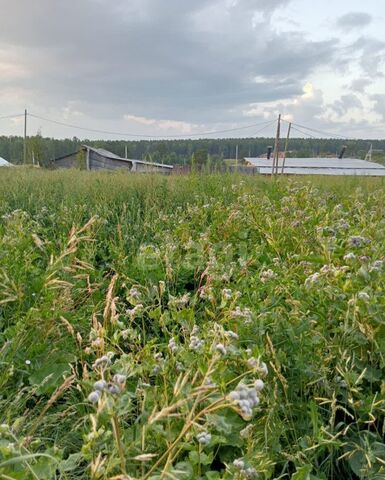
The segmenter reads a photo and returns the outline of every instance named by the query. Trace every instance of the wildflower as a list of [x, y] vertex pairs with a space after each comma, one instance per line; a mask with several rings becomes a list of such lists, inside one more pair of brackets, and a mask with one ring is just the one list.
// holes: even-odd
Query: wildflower
[[113, 382], [119, 385], [123, 385], [124, 384], [126, 380], [126, 376], [122, 374], [115, 374], [113, 377]]
[[233, 290], [229, 289], [226, 288], [222, 290], [222, 294], [225, 299], [228, 300], [232, 298], [232, 291]]
[[239, 338], [238, 334], [230, 330], [225, 332], [226, 337], [227, 337], [234, 340], [238, 340]]
[[258, 369], [260, 373], [261, 374], [265, 376], [268, 374], [268, 368], [265, 362], [261, 362]]
[[343, 259], [346, 260], [352, 260], [356, 258], [356, 255], [352, 252], [347, 253], [346, 255], [344, 255]]
[[30, 364], [31, 366], [31, 362], [28, 358], [25, 362], [25, 364], [29, 366]]
[[91, 392], [88, 397], [88, 401], [90, 401], [92, 403], [97, 403], [100, 399], [101, 395], [100, 391], [96, 390]]
[[373, 263], [370, 269], [371, 273], [372, 271], [376, 271], [378, 272], [382, 270], [384, 265], [384, 261], [382, 260], [378, 260], [374, 262]]
[[350, 236], [348, 240], [349, 245], [353, 247], [360, 247], [367, 243], [368, 243], [368, 239], [365, 238], [361, 236]]
[[277, 274], [273, 271], [270, 269], [263, 271], [260, 274], [260, 280], [264, 283], [268, 281], [277, 277]]
[[134, 287], [132, 287], [129, 292], [129, 296], [133, 298], [134, 299], [138, 300], [140, 297], [140, 293], [138, 289]]
[[158, 375], [158, 374], [160, 371], [161, 370], [161, 366], [160, 365], [156, 365], [153, 369], [151, 373], [151, 375], [155, 376]]
[[108, 392], [114, 395], [116, 395], [120, 393], [120, 389], [117, 385], [113, 383], [109, 383], [107, 388]]
[[134, 319], [137, 315], [141, 313], [143, 309], [143, 305], [141, 304], [139, 304], [134, 307], [135, 308], [129, 309], [127, 309], [126, 312], [131, 318], [132, 319]]
[[111, 363], [109, 356], [105, 355], [96, 360], [93, 365], [93, 368], [97, 368], [99, 366], [103, 365], [107, 365]]
[[192, 335], [190, 338], [190, 342], [189, 347], [190, 349], [196, 351], [200, 350], [203, 346], [204, 345], [204, 341], [199, 339], [197, 336]]
[[188, 302], [191, 294], [187, 293], [182, 296], [183, 297], [175, 298], [177, 297], [172, 297], [169, 302], [169, 305], [178, 308], [184, 307]]
[[308, 277], [305, 281], [305, 286], [306, 288], [310, 288], [313, 285], [319, 282], [320, 278], [320, 273], [316, 272]]
[[231, 312], [231, 313], [232, 318], [243, 318], [246, 320], [246, 324], [247, 323], [251, 322], [252, 317], [252, 313], [250, 309], [248, 308], [247, 307], [242, 310], [239, 306], [237, 306], [234, 311]]
[[370, 299], [370, 298], [369, 294], [363, 291], [362, 291], [358, 293], [358, 298], [361, 300], [365, 301], [369, 301]]
[[251, 418], [252, 414], [252, 409], [260, 403], [260, 400], [258, 396], [258, 392], [255, 387], [248, 387], [247, 385], [240, 383], [234, 391], [230, 392], [229, 399], [239, 407], [243, 416], [247, 418]]
[[168, 346], [169, 350], [173, 353], [176, 353], [178, 351], [178, 347], [174, 338], [171, 338], [169, 341]]
[[218, 343], [216, 346], [216, 350], [220, 352], [222, 355], [226, 355], [227, 351], [225, 347], [222, 343]]
[[363, 255], [359, 257], [359, 259], [362, 263], [366, 263], [369, 262], [370, 258], [368, 256], [364, 255]]
[[198, 441], [201, 445], [207, 445], [211, 442], [212, 436], [209, 432], [207, 432], [203, 431], [205, 432], [200, 432], [196, 437]]
[[233, 462], [234, 467], [240, 470], [243, 470], [245, 468], [245, 464], [244, 460], [240, 459], [235, 459]]
[[254, 383], [254, 385], [255, 389], [259, 392], [263, 390], [265, 385], [263, 381], [261, 379], [257, 379]]
[[106, 381], [104, 380], [100, 380], [96, 382], [95, 382], [93, 386], [94, 390], [101, 392], [107, 389], [108, 385]]

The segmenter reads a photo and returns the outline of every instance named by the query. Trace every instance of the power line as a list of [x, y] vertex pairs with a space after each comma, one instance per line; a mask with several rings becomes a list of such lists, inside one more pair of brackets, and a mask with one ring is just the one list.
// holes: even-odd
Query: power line
[[[304, 130], [308, 130], [312, 131], [316, 133], [320, 133], [328, 136], [343, 139], [347, 139], [356, 140], [352, 137], [351, 137], [335, 134], [336, 133], [327, 132], [320, 130], [304, 126], [304, 125], [299, 124], [292, 122], [291, 121], [292, 125], [302, 128], [306, 129]], [[288, 121], [283, 119], [284, 122], [289, 123]], [[318, 137], [314, 137], [312, 138], [316, 138]]]
[[276, 120], [270, 121], [257, 123], [245, 126], [234, 128], [221, 130], [211, 131], [189, 134], [163, 135], [154, 135], [136, 134], [125, 132], [119, 132], [103, 130], [93, 129], [67, 123], [51, 119], [34, 114], [28, 113], [29, 116], [38, 119], [59, 125], [80, 130], [96, 133], [106, 134], [111, 135], [132, 137], [145, 138], [173, 138], [180, 137], [184, 138], [196, 136], [213, 135], [211, 134], [225, 133], [247, 129], [253, 128], [262, 125], [268, 126]]
[[15, 118], [24, 116], [23, 112], [22, 114], [9, 115], [0, 117], [0, 120], [12, 118]]
[[312, 138], [317, 139], [317, 137], [307, 132], [305, 132], [293, 126], [293, 123], [292, 125], [292, 129], [306, 136], [308, 136]]

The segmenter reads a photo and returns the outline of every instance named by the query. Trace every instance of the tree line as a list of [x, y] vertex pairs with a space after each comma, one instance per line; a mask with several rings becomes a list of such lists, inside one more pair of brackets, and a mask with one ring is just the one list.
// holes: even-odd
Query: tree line
[[[245, 157], [255, 157], [265, 154], [269, 145], [274, 146], [274, 139], [270, 137], [248, 138], [153, 140], [137, 140], [133, 141], [119, 140], [81, 140], [76, 137], [65, 139], [46, 138], [39, 134], [27, 139], [27, 163], [32, 163], [34, 159], [39, 165], [49, 167], [55, 158], [76, 152], [83, 143], [96, 148], [103, 148], [125, 158], [126, 149], [128, 158], [138, 159], [176, 165], [204, 164], [209, 162], [213, 165], [223, 163], [228, 159], [235, 159], [237, 149], [239, 161]], [[347, 145], [346, 156], [357, 158], [364, 158], [372, 143], [373, 149], [373, 160], [384, 163], [385, 140], [366, 140], [316, 139], [292, 138], [289, 142], [289, 151], [288, 156], [307, 157], [326, 156], [335, 155], [339, 153], [343, 145]], [[23, 137], [13, 136], [0, 136], [0, 156], [15, 164], [23, 164]]]

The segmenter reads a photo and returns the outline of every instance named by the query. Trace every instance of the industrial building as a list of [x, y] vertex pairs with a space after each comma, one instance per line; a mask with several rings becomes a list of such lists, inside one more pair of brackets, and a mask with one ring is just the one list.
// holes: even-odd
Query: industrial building
[[74, 168], [86, 170], [127, 170], [131, 172], [147, 172], [162, 173], [166, 174], [171, 173], [173, 166], [159, 163], [148, 162], [140, 160], [123, 158], [113, 153], [101, 148], [94, 148], [83, 144], [79, 151], [71, 153], [67, 155], [56, 158], [53, 162], [53, 168], [58, 169], [69, 169]]
[[[295, 175], [309, 175], [362, 176], [385, 176], [385, 166], [372, 162], [364, 160], [349, 158], [322, 158], [315, 157], [313, 158], [280, 158], [278, 160], [278, 167], [276, 171], [278, 174]], [[253, 158], [245, 157], [246, 164], [256, 168], [259, 174], [265, 175], [272, 174], [273, 158]]]

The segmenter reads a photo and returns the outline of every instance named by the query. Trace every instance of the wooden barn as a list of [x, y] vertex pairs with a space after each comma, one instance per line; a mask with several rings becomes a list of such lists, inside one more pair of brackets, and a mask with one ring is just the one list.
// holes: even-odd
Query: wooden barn
[[79, 151], [63, 156], [56, 158], [53, 162], [53, 168], [58, 169], [66, 169], [101, 170], [127, 170], [133, 172], [149, 172], [170, 174], [174, 166], [158, 163], [148, 162], [140, 160], [122, 158], [115, 154], [104, 149], [91, 147], [84, 144]]

